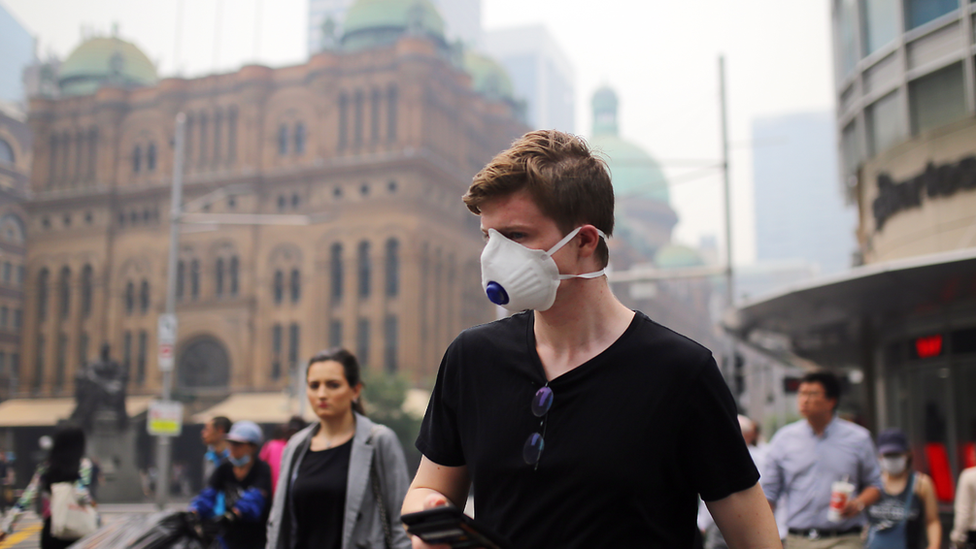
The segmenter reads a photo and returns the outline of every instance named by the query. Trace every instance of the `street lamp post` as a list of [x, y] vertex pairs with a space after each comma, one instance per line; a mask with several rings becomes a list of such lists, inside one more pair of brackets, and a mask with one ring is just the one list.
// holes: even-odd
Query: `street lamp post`
[[[185, 114], [181, 112], [176, 116], [173, 174], [171, 193], [170, 233], [165, 310], [165, 314], [168, 318], [175, 319], [176, 287], [180, 224], [182, 213], [182, 194], [185, 132]], [[167, 504], [169, 489], [169, 474], [171, 451], [171, 436], [157, 436], [157, 472], [156, 501], [161, 510]], [[172, 373], [173, 367], [172, 346], [175, 341], [175, 323], [172, 336], [174, 342], [170, 342], [170, 355], [168, 360], [159, 359], [159, 365], [162, 375], [162, 401], [169, 402], [172, 396]], [[166, 342], [159, 341], [161, 346]]]

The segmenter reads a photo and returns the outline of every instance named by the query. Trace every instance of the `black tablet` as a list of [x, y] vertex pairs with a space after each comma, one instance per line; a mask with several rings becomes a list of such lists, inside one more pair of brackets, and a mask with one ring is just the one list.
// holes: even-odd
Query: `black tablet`
[[407, 525], [407, 531], [431, 545], [446, 544], [455, 549], [509, 549], [510, 545], [500, 536], [480, 524], [457, 508], [452, 506], [443, 506], [414, 513], [405, 514], [401, 516], [402, 522]]

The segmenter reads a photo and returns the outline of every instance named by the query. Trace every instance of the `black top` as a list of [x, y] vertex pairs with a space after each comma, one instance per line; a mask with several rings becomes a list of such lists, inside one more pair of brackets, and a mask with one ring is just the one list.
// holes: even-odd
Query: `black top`
[[228, 528], [223, 537], [227, 547], [231, 549], [264, 549], [266, 542], [266, 525], [270, 511], [271, 503], [271, 470], [268, 464], [254, 456], [255, 461], [247, 475], [239, 481], [234, 474], [232, 464], [228, 461], [223, 462], [214, 472], [208, 485], [225, 495], [225, 508], [230, 511], [248, 488], [254, 487], [261, 492], [264, 498], [263, 509], [260, 520], [254, 521], [243, 519], [239, 519]]
[[351, 440], [337, 447], [319, 451], [307, 451], [301, 462], [292, 490], [292, 501], [297, 524], [297, 549], [341, 549], [347, 487], [347, 480], [352, 444]]
[[654, 322], [639, 311], [625, 333], [600, 355], [548, 383], [555, 397], [546, 421], [545, 444], [537, 469], [525, 463], [522, 448], [528, 436], [537, 431], [541, 422], [531, 412], [530, 403], [536, 391], [547, 382], [536, 348], [531, 311], [464, 331], [450, 346], [443, 359], [416, 446], [430, 461], [447, 466], [466, 465], [474, 483], [476, 518], [523, 549], [602, 547], [690, 547], [696, 534], [697, 495], [710, 502], [756, 485], [759, 476], [741, 435], [734, 401], [708, 349]]
[[[925, 515], [924, 503], [915, 489], [916, 476], [913, 472], [906, 483], [906, 487], [900, 494], [890, 494], [885, 489], [881, 489], [881, 498], [866, 510], [871, 529], [877, 531], [883, 531], [894, 527], [905, 521], [905, 549], [920, 549], [927, 546], [927, 534], [924, 527]], [[905, 506], [909, 496], [913, 495], [911, 504], [906, 512]]]

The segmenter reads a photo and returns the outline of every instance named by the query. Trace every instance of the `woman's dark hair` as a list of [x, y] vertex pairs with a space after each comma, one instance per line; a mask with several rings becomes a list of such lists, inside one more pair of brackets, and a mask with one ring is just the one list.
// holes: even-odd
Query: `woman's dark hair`
[[62, 479], [74, 479], [78, 478], [81, 460], [85, 452], [85, 434], [78, 425], [68, 424], [57, 429], [53, 436], [53, 443], [48, 458], [48, 477], [54, 482], [58, 482]]
[[[343, 348], [335, 347], [317, 353], [313, 356], [309, 360], [306, 370], [306, 376], [312, 364], [320, 362], [333, 361], [340, 363], [343, 367], [345, 379], [351, 388], [363, 383], [360, 374], [360, 367], [357, 359], [351, 352]], [[352, 407], [354, 411], [365, 416], [365, 411], [361, 402], [361, 398], [353, 401]]]

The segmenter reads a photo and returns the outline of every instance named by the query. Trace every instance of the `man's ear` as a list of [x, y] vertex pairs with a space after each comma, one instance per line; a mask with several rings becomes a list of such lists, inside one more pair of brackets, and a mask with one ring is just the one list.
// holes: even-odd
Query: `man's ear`
[[578, 248], [580, 255], [584, 257], [589, 257], [596, 253], [596, 250], [601, 238], [599, 231], [595, 226], [588, 224], [582, 226], [578, 234], [579, 241]]

